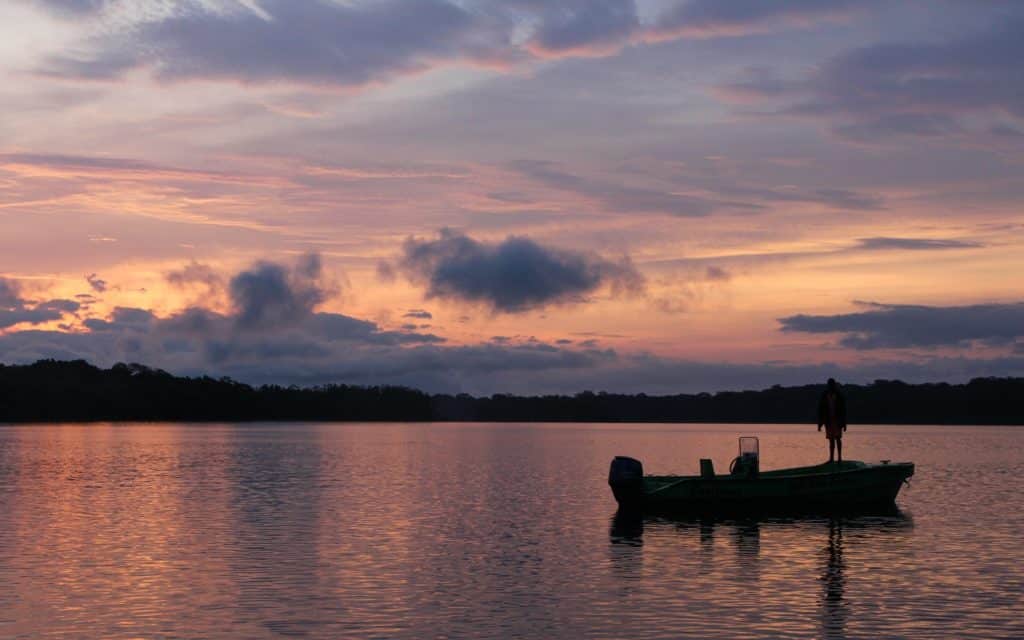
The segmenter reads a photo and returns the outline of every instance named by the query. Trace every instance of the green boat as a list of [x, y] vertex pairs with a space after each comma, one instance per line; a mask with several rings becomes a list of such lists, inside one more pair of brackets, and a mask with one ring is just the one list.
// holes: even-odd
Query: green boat
[[714, 512], [730, 511], [783, 512], [855, 510], [893, 504], [901, 487], [914, 473], [914, 463], [884, 460], [878, 463], [851, 461], [768, 471], [759, 471], [759, 439], [751, 437], [740, 438], [740, 453], [733, 461], [728, 475], [716, 475], [711, 460], [701, 459], [701, 474], [696, 476], [644, 476], [641, 461], [620, 455], [611, 462], [609, 484], [621, 509], [655, 511], [660, 510]]

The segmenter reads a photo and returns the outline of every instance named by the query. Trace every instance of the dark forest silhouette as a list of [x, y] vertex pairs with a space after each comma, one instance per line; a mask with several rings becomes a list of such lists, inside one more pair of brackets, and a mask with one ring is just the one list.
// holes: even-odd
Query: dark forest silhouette
[[[138, 364], [119, 364], [104, 370], [82, 360], [68, 361], [42, 360], [30, 365], [0, 365], [0, 422], [108, 421], [131, 420], [157, 421], [346, 420], [398, 421], [607, 421], [815, 423], [818, 399], [824, 385], [776, 386], [764, 390], [655, 396], [584, 392], [573, 395], [475, 397], [468, 395], [429, 394], [405, 387], [329, 385], [302, 388], [271, 385], [255, 387], [226, 378], [180, 377]], [[843, 385], [850, 423], [943, 424], [1024, 424], [1024, 378], [976, 378], [965, 384], [910, 384], [881, 380], [868, 385]]]

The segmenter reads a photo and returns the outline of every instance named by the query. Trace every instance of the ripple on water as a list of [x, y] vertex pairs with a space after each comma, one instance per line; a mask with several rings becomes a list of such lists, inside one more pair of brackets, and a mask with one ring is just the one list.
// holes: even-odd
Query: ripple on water
[[1015, 453], [1017, 429], [982, 427], [852, 427], [846, 448], [852, 457], [913, 459], [918, 472], [893, 513], [841, 518], [684, 519], [617, 517], [605, 481], [609, 458], [622, 452], [641, 458], [650, 471], [695, 472], [698, 458], [711, 455], [724, 467], [740, 434], [760, 435], [766, 469], [816, 461], [825, 449], [813, 427], [774, 425], [411, 425], [394, 424], [172, 425], [44, 425], [0, 428], [0, 636], [42, 638], [455, 638], [830, 638], [899, 637], [1024, 638], [1024, 553], [1020, 548], [1023, 463]]

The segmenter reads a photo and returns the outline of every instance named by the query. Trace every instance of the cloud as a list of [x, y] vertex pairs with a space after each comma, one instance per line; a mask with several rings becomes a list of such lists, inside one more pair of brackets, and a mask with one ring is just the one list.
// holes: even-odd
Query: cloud
[[747, 213], [760, 211], [775, 203], [810, 203], [841, 210], [873, 211], [885, 209], [882, 197], [847, 189], [824, 187], [813, 188], [785, 187], [776, 188], [739, 186], [735, 182], [723, 183], [698, 179], [694, 181], [707, 196], [664, 189], [630, 186], [618, 181], [582, 177], [562, 170], [552, 162], [522, 160], [509, 164], [513, 170], [533, 180], [552, 188], [580, 195], [596, 202], [605, 210], [617, 213], [652, 213], [682, 217], [702, 217], [721, 212], [734, 212]]
[[556, 304], [579, 303], [602, 286], [610, 286], [614, 294], [635, 293], [644, 289], [644, 280], [628, 260], [613, 262], [596, 255], [543, 246], [525, 237], [511, 236], [497, 244], [486, 244], [450, 229], [443, 229], [435, 240], [408, 239], [403, 246], [403, 254], [398, 262], [399, 269], [414, 282], [425, 285], [427, 297], [449, 299], [483, 304], [499, 312], [514, 313]]
[[412, 309], [401, 316], [406, 318], [427, 319], [432, 319], [433, 315], [428, 311], [420, 309]]
[[990, 133], [993, 135], [1013, 139], [1017, 139], [1024, 138], [1024, 131], [1014, 127], [1004, 124], [995, 124], [990, 129]]
[[22, 297], [20, 287], [16, 281], [0, 277], [0, 329], [5, 329], [23, 323], [35, 325], [62, 320], [66, 314], [77, 312], [81, 307], [81, 303], [71, 300], [55, 299], [39, 302], [32, 302]]
[[329, 298], [329, 291], [321, 281], [321, 262], [318, 254], [309, 254], [302, 257], [292, 269], [271, 262], [261, 262], [235, 276], [230, 280], [228, 288], [238, 326], [244, 328], [270, 328], [292, 324], [309, 316], [315, 307]]
[[[464, 64], [506, 68], [543, 58], [611, 56], [631, 44], [687, 37], [733, 36], [813, 23], [850, 14], [862, 5], [838, 0], [778, 0], [771, 3], [743, 0], [722, 3], [711, 0], [678, 0], [653, 19], [642, 20], [636, 0], [484, 0], [468, 3], [451, 0], [386, 0], [342, 3], [329, 0], [262, 0], [258, 4], [187, 2], [140, 14], [146, 18], [105, 30], [51, 58], [39, 70], [43, 74], [99, 80], [117, 78], [135, 69], [147, 69], [162, 81], [213, 79], [253, 83], [296, 83], [321, 86], [362, 87], [446, 65]], [[74, 19], [101, 12], [109, 4], [103, 0], [40, 0], [43, 6]]]
[[706, 268], [705, 273], [705, 279], [711, 281], [720, 281], [722, 282], [730, 280], [732, 277], [731, 273], [722, 267], [711, 265]]
[[896, 113], [862, 120], [849, 124], [835, 126], [833, 130], [838, 136], [852, 141], [865, 142], [887, 137], [904, 136], [927, 138], [936, 138], [963, 131], [963, 129], [955, 118], [945, 114], [925, 113]]
[[[1024, 95], [1019, 90], [1019, 68], [1014, 62], [1024, 56], [1024, 15], [1014, 3], [1000, 3], [999, 10], [990, 13], [987, 27], [972, 34], [961, 29], [960, 35], [921, 42], [882, 42], [842, 52], [815, 66], [804, 77], [783, 77], [766, 66], [748, 67], [737, 80], [716, 85], [712, 92], [725, 101], [743, 104], [758, 101], [782, 102], [778, 112], [792, 116], [828, 119], [832, 132], [841, 138], [862, 144], [904, 138], [945, 138], [975, 134], [1000, 136], [1005, 127], [1016, 131], [1013, 121], [1024, 120]], [[712, 12], [743, 11], [747, 4], [769, 13], [788, 4], [808, 10], [817, 5], [821, 11], [864, 9], [869, 3], [831, 2], [758, 3], [752, 2], [707, 3]], [[705, 3], [699, 2], [680, 8], [685, 13]]]
[[[332, 293], [317, 255], [305, 255], [289, 266], [263, 260], [229, 278], [230, 310], [224, 314], [202, 307], [189, 307], [164, 318], [142, 308], [116, 307], [108, 316], [84, 318], [79, 331], [16, 331], [0, 336], [0, 359], [22, 362], [43, 358], [83, 358], [108, 365], [118, 361], [149, 362], [166, 369], [190, 374], [209, 373], [247, 377], [256, 382], [288, 380], [327, 381], [325, 370], [354, 359], [387, 361], [403, 354], [405, 349], [444, 343], [444, 338], [428, 333], [384, 330], [374, 323], [337, 313], [317, 311], [317, 306]], [[47, 322], [79, 309], [79, 303], [68, 300], [51, 300], [33, 305], [21, 299], [13, 282], [0, 279], [0, 328], [22, 322]], [[209, 277], [206, 268], [196, 270], [194, 263], [177, 272]]]
[[856, 248], [868, 250], [932, 250], [977, 248], [984, 245], [974, 242], [952, 239], [911, 238], [899, 237], [871, 237], [858, 239]]
[[211, 266], [193, 261], [180, 269], [170, 271], [165, 276], [166, 280], [170, 283], [176, 286], [183, 287], [195, 284], [202, 285], [210, 289], [218, 289], [223, 283], [221, 276]]
[[834, 209], [864, 211], [884, 210], [884, 200], [880, 197], [846, 189], [832, 188], [815, 188], [805, 189], [793, 187], [781, 188], [765, 188], [732, 186], [719, 189], [723, 195], [771, 203], [805, 203], [818, 204]]
[[693, 37], [736, 36], [767, 31], [782, 26], [795, 27], [806, 27], [824, 20], [843, 18], [868, 7], [871, 3], [860, 0], [776, 0], [769, 2], [758, 0], [690, 0], [679, 2], [663, 13], [649, 30], [649, 37], [660, 38], [676, 37], [682, 35]]
[[21, 306], [24, 302], [20, 296], [20, 291], [16, 282], [5, 278], [0, 278], [0, 308], [9, 308], [17, 306]]
[[840, 117], [834, 130], [840, 135], [857, 140], [876, 139], [898, 135], [925, 137], [945, 136], [969, 128], [967, 116], [978, 115], [1024, 117], [1024, 93], [1020, 92], [1019, 61], [1024, 55], [1024, 16], [1009, 16], [986, 31], [956, 39], [914, 44], [876, 44], [839, 55], [825, 64], [810, 77], [806, 89], [808, 97], [793, 108], [793, 112]]
[[758, 102], [775, 97], [789, 98], [795, 89], [799, 88], [799, 84], [778, 75], [774, 69], [761, 65], [754, 65], [743, 70], [737, 80], [730, 82], [718, 84], [711, 88], [713, 94], [723, 101], [741, 104], [746, 104], [752, 102]]
[[38, 310], [49, 311], [58, 311], [64, 313], [73, 313], [77, 311], [81, 308], [81, 304], [77, 301], [65, 299], [54, 299], [39, 303], [34, 308]]
[[197, 78], [239, 80], [246, 82], [295, 82], [359, 87], [394, 75], [424, 71], [437, 61], [462, 57], [483, 60], [494, 56], [484, 24], [478, 23], [472, 14], [452, 2], [441, 0], [386, 1], [348, 4], [323, 1], [262, 0], [259, 13], [241, 5], [210, 12], [197, 3], [158, 20], [140, 23], [134, 29], [103, 35], [90, 43], [91, 55], [76, 57], [66, 55], [52, 59], [45, 71], [55, 74], [99, 79], [116, 77], [134, 68], [147, 67], [163, 80], [180, 80]]
[[628, 186], [596, 179], [586, 178], [560, 170], [552, 162], [518, 161], [510, 165], [514, 170], [527, 177], [553, 188], [578, 194], [597, 201], [606, 209], [619, 213], [645, 212], [684, 217], [699, 217], [709, 215], [717, 210], [731, 207], [745, 209], [755, 209], [756, 205], [722, 202], [700, 196], [675, 193], [654, 189]]
[[117, 307], [111, 312], [110, 319], [90, 318], [83, 321], [83, 325], [92, 331], [96, 332], [119, 331], [145, 329], [157, 321], [157, 317], [152, 312], [143, 309], [126, 307]]
[[964, 346], [976, 340], [990, 344], [1004, 344], [1024, 336], [1024, 303], [990, 304], [944, 307], [867, 303], [871, 309], [863, 312], [833, 315], [797, 315], [780, 318], [781, 330], [785, 332], [820, 333], [839, 333], [846, 335], [839, 340], [842, 346], [859, 350], [889, 348]]
[[101, 11], [108, 4], [108, 0], [35, 0], [35, 3], [59, 14], [64, 14], [74, 17], [80, 17], [84, 15]]
[[[135, 23], [131, 29], [108, 30], [75, 48], [80, 53], [55, 56], [39, 70], [45, 74], [94, 79], [113, 79], [139, 67], [150, 70], [161, 80], [217, 79], [257, 83], [296, 83], [358, 88], [451, 63], [503, 67], [541, 57], [584, 56], [610, 54], [626, 44], [639, 25], [635, 0], [489, 0], [467, 4], [451, 0], [386, 0], [346, 3], [323, 0], [263, 0], [255, 6], [244, 3], [216, 7], [198, 2], [186, 3], [160, 17]], [[78, 15], [97, 10], [105, 4], [99, 0], [49, 0], [44, 3], [57, 12]]]
[[[1017, 356], [997, 358], [933, 358], [909, 360], [882, 360], [858, 364], [754, 362], [744, 363], [713, 362], [661, 357], [647, 353], [621, 354], [611, 350], [525, 342], [448, 346], [430, 343], [372, 342], [379, 330], [357, 338], [331, 341], [305, 333], [264, 334], [257, 339], [253, 334], [226, 339], [176, 334], [163, 320], [147, 328], [124, 327], [116, 331], [81, 333], [26, 331], [0, 335], [0, 360], [7, 362], [32, 362], [39, 358], [86, 359], [106, 367], [118, 361], [142, 362], [181, 375], [228, 376], [252, 384], [400, 384], [435, 392], [487, 394], [500, 393], [574, 393], [585, 389], [655, 394], [765, 388], [775, 384], [788, 385], [818, 383], [832, 376], [844, 382], [869, 382], [878, 378], [921, 382], [942, 380], [956, 382], [979, 376], [1024, 375], [1024, 358]], [[217, 330], [232, 326], [231, 321], [221, 323]]]
[[108, 282], [98, 277], [96, 273], [92, 273], [84, 277], [93, 291], [98, 293], [102, 293], [106, 291], [108, 287]]
[[635, 0], [560, 0], [559, 2], [523, 4], [541, 6], [538, 25], [525, 46], [534, 54], [544, 57], [571, 55], [583, 56], [592, 55], [604, 55], [616, 51], [627, 42], [640, 27]]
[[[981, 375], [1019, 375], [1024, 373], [1024, 358], [926, 358], [882, 360], [858, 364], [757, 362], [725, 363], [662, 357], [647, 353], [624, 354], [601, 348], [595, 340], [545, 342], [534, 338], [514, 339], [498, 336], [481, 344], [450, 346], [436, 335], [383, 329], [374, 323], [338, 313], [318, 311], [302, 291], [323, 276], [309, 258], [296, 266], [261, 262], [227, 280], [234, 282], [244, 275], [273, 282], [270, 306], [299, 310], [292, 314], [270, 315], [274, 322], [244, 326], [240, 319], [249, 310], [242, 303], [225, 314], [194, 306], [162, 318], [148, 309], [120, 307], [104, 318], [88, 318], [80, 331], [25, 330], [0, 333], [0, 362], [31, 362], [42, 358], [85, 359], [106, 367], [120, 361], [141, 362], [182, 375], [228, 376], [253, 384], [403, 384], [434, 392], [507, 393], [572, 393], [585, 389], [625, 392], [670, 393], [769, 387], [773, 384], [805, 384], [832, 376], [848, 382], [899, 378], [909, 381], [962, 380]], [[0, 279], [0, 306], [6, 311], [66, 312], [76, 310], [74, 301], [52, 300], [34, 305], [23, 300], [13, 282]], [[875, 305], [871, 312], [899, 311], [899, 307]], [[1000, 322], [1023, 326], [1016, 315]], [[284, 295], [277, 289], [281, 287], [298, 289]], [[992, 336], [994, 331], [980, 331], [971, 334]]]

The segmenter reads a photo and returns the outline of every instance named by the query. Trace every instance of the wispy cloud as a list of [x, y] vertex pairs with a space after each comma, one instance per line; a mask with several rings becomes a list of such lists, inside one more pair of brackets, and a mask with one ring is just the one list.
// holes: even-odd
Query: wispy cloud
[[969, 249], [983, 247], [982, 243], [957, 239], [927, 238], [889, 237], [878, 236], [859, 239], [855, 248], [870, 250], [899, 250], [922, 251], [952, 249]]
[[713, 0], [692, 0], [687, 2], [679, 2], [663, 13], [649, 31], [649, 37], [666, 38], [683, 36], [696, 37], [737, 36], [768, 31], [779, 28], [808, 27], [820, 22], [843, 19], [871, 8], [872, 1], [840, 0], [777, 0], [773, 2], [761, 2], [757, 0], [732, 0], [728, 2]]
[[574, 193], [595, 201], [607, 210], [622, 213], [657, 213], [676, 216], [691, 217], [706, 216], [718, 210], [730, 208], [757, 209], [756, 204], [720, 201], [702, 196], [627, 185], [623, 183], [584, 177], [562, 170], [551, 162], [520, 161], [512, 164], [512, 168], [520, 173], [549, 187]]

